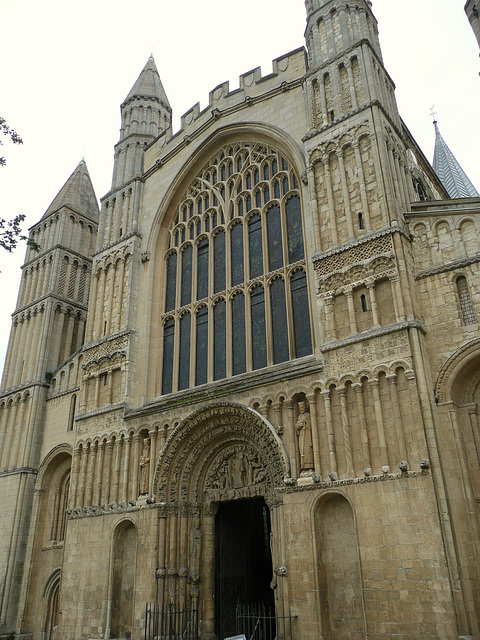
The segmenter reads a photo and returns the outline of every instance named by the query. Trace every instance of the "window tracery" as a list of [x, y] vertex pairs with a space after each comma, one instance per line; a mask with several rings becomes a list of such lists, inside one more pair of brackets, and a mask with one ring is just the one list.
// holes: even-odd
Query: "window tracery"
[[225, 146], [203, 167], [184, 194], [168, 233], [169, 246], [165, 256], [165, 296], [163, 312], [163, 343], [162, 394], [229, 377], [312, 353], [309, 306], [307, 291], [301, 202], [297, 177], [289, 162], [275, 149], [265, 144], [240, 142]]

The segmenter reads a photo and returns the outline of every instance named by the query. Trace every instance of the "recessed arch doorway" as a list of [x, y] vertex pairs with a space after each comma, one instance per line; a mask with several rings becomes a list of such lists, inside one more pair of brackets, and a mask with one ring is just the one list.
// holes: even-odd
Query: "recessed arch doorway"
[[169, 437], [157, 464], [154, 490], [160, 506], [158, 576], [159, 600], [185, 607], [198, 608], [201, 634], [227, 637], [235, 634], [234, 617], [236, 602], [273, 606], [274, 568], [282, 564], [279, 540], [282, 500], [276, 489], [284, 485], [284, 479], [290, 475], [288, 460], [283, 444], [272, 425], [258, 413], [239, 403], [218, 402], [197, 411], [182, 422]]

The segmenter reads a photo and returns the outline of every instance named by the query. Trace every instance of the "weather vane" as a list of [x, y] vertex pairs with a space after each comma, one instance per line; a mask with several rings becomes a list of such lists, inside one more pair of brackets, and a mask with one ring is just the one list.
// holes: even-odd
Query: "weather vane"
[[431, 109], [430, 114], [432, 117], [434, 125], [436, 121], [435, 115], [436, 117], [437, 112], [434, 111], [434, 105], [432, 105]]

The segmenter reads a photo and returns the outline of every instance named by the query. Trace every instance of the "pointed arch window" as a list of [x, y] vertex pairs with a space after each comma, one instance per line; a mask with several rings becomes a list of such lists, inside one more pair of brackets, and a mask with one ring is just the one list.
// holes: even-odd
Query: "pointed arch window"
[[208, 308], [203, 304], [198, 310], [196, 316], [196, 343], [195, 366], [195, 384], [198, 385], [207, 383], [208, 365]]
[[234, 376], [246, 372], [246, 350], [245, 327], [245, 297], [243, 292], [239, 291], [234, 294], [231, 301], [232, 315], [232, 372]]
[[216, 380], [221, 379], [226, 377], [226, 303], [224, 299], [220, 299], [216, 303], [213, 310], [214, 330], [214, 379]]
[[192, 246], [187, 244], [182, 253], [182, 262], [181, 285], [181, 306], [191, 303], [192, 275]]
[[312, 344], [307, 277], [304, 267], [305, 251], [299, 181], [292, 163], [273, 147], [253, 142], [235, 142], [219, 150], [191, 182], [172, 217], [170, 244], [165, 255], [165, 298], [163, 308], [163, 357], [160, 393], [164, 394], [250, 371], [273, 365], [312, 353]]
[[257, 285], [252, 290], [250, 294], [251, 335], [252, 345], [252, 357], [253, 369], [264, 368], [267, 364], [266, 333], [265, 314], [265, 302], [264, 289], [262, 285]]
[[179, 360], [178, 383], [178, 390], [189, 388], [190, 357], [191, 331], [191, 314], [187, 312], [180, 317], [180, 345]]
[[243, 237], [243, 224], [240, 222], [234, 225], [230, 230], [231, 250], [231, 286], [235, 286], [245, 281], [244, 280]]
[[283, 278], [278, 277], [273, 280], [270, 285], [270, 301], [272, 325], [273, 353], [273, 360], [275, 364], [289, 360], [288, 329], [286, 307], [285, 284]]
[[200, 300], [208, 296], [208, 279], [209, 257], [209, 243], [208, 238], [202, 238], [197, 245], [197, 300]]

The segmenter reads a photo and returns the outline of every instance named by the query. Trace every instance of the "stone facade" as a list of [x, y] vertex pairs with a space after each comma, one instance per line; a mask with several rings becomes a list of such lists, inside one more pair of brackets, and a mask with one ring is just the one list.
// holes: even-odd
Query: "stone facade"
[[116, 149], [112, 188], [98, 208], [87, 169], [81, 162], [32, 232], [42, 252], [27, 253], [0, 394], [0, 480], [3, 516], [0, 523], [1, 635], [36, 639], [145, 638], [145, 604], [155, 602], [198, 610], [201, 639], [234, 636], [231, 617], [235, 601], [273, 605], [278, 615], [293, 616], [293, 638], [305, 640], [479, 638], [480, 612], [480, 431], [478, 414], [480, 354], [479, 197], [451, 200], [399, 117], [392, 82], [383, 65], [375, 18], [367, 1], [307, 0], [306, 50], [299, 49], [273, 61], [273, 73], [263, 77], [257, 68], [241, 76], [239, 89], [230, 92], [228, 82], [211, 90], [205, 110], [196, 105], [182, 117], [180, 131], [172, 133], [171, 110], [152, 57], [121, 107], [122, 129]]

